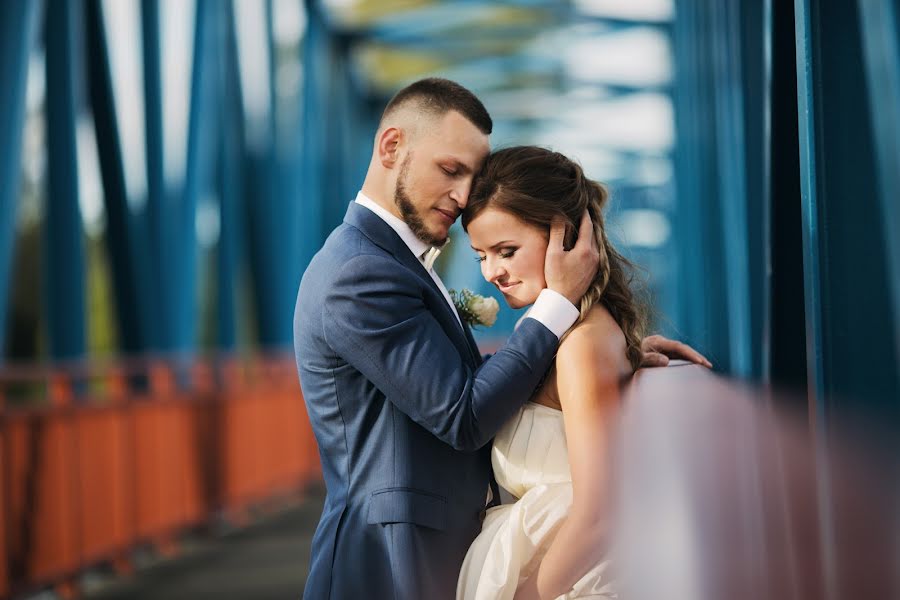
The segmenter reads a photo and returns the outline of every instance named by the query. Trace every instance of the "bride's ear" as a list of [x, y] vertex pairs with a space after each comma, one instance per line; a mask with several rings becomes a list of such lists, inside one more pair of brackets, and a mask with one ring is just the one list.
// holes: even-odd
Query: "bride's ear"
[[387, 169], [392, 169], [398, 164], [400, 152], [400, 145], [403, 140], [403, 133], [398, 127], [388, 127], [382, 132], [378, 138], [376, 149], [380, 163]]

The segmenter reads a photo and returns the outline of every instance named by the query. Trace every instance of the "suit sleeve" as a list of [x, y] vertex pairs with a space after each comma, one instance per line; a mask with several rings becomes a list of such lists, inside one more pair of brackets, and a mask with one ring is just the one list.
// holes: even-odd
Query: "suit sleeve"
[[412, 275], [398, 272], [398, 263], [386, 257], [362, 255], [350, 259], [336, 276], [323, 306], [325, 334], [328, 344], [376, 386], [397, 408], [445, 442], [458, 450], [473, 451], [485, 445], [519, 406], [527, 400], [550, 364], [558, 344], [556, 335], [535, 319], [526, 319], [503, 347], [474, 371], [464, 360], [424, 302], [419, 285]]

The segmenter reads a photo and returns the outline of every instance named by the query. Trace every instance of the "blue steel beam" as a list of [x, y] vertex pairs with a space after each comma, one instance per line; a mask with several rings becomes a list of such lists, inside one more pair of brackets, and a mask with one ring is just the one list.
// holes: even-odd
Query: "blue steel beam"
[[180, 245], [181, 279], [178, 283], [179, 296], [175, 304], [176, 316], [175, 321], [176, 349], [182, 352], [193, 351], [197, 343], [197, 324], [200, 319], [197, 309], [198, 284], [196, 280], [198, 253], [196, 233], [196, 215], [199, 198], [212, 182], [217, 155], [215, 146], [216, 112], [214, 103], [218, 100], [215, 90], [215, 63], [211, 60], [215, 55], [214, 19], [215, 15], [210, 3], [216, 0], [197, 0], [196, 8], [188, 140], [183, 197], [178, 218]]
[[709, 33], [712, 42], [710, 54], [715, 98], [715, 126], [719, 165], [717, 200], [720, 204], [724, 267], [725, 310], [727, 314], [730, 373], [741, 377], [748, 377], [752, 374], [751, 321], [751, 290], [761, 290], [757, 287], [751, 288], [749, 279], [747, 178], [746, 173], [746, 140], [744, 132], [744, 104], [742, 84], [741, 45], [741, 17], [738, 3], [715, 0], [707, 9], [714, 19]]
[[799, 106], [804, 258], [808, 352], [808, 375], [812, 407], [829, 425], [842, 414], [876, 416], [881, 423], [896, 428], [900, 421], [900, 372], [886, 365], [897, 365], [899, 348], [895, 345], [891, 294], [883, 282], [889, 277], [887, 237], [897, 233], [884, 227], [877, 150], [877, 134], [872, 128], [871, 106], [862, 39], [870, 33], [863, 29], [855, 3], [835, 3], [817, 0], [796, 0], [798, 94]]
[[680, 233], [682, 302], [686, 335], [706, 346], [717, 366], [737, 376], [760, 378], [767, 372], [764, 344], [769, 326], [768, 304], [769, 276], [764, 249], [770, 243], [766, 233], [768, 193], [766, 178], [767, 141], [757, 132], [763, 128], [766, 96], [761, 82], [764, 76], [763, 7], [746, 5], [736, 0], [685, 5], [677, 12], [673, 38], [678, 77], [674, 85], [677, 136], [675, 170], [679, 196], [675, 230]]
[[804, 286], [807, 346], [807, 387], [811, 405], [819, 421], [824, 420], [825, 364], [823, 337], [823, 300], [819, 284], [824, 274], [819, 251], [822, 244], [820, 236], [817, 150], [817, 128], [815, 122], [817, 110], [814, 96], [813, 65], [814, 42], [810, 12], [810, 0], [795, 0], [795, 14], [798, 84], [799, 143], [801, 174], [801, 187]]
[[[900, 144], [900, 38], [900, 5], [890, 0], [858, 0], [858, 7], [863, 34], [864, 56], [869, 95], [869, 111], [875, 143], [883, 228], [887, 254], [887, 279], [891, 294], [895, 349], [900, 361], [900, 238], [897, 234], [900, 229]], [[900, 371], [900, 362], [895, 364], [895, 370]]]
[[20, 179], [20, 161], [22, 149], [22, 135], [25, 117], [25, 103], [29, 58], [36, 34], [42, 2], [28, 0], [7, 0], [0, 3], [0, 86], [5, 91], [0, 97], [0, 344], [5, 338], [8, 302], [10, 293], [10, 278]]
[[773, 241], [772, 228], [772, 163], [771, 144], [773, 133], [771, 124], [773, 99], [772, 88], [773, 18], [771, 0], [765, 0], [761, 3], [741, 3], [739, 16], [741, 37], [740, 52], [742, 78], [743, 130], [745, 149], [745, 219], [747, 281], [749, 285], [747, 292], [749, 329], [750, 371], [756, 380], [771, 383], [771, 336], [773, 317], [771, 301]]
[[86, 349], [85, 332], [85, 269], [83, 228], [79, 205], [79, 181], [76, 133], [75, 76], [81, 53], [75, 39], [75, 16], [80, 7], [78, 0], [51, 0], [46, 11], [46, 56], [48, 155], [48, 187], [45, 238], [46, 250], [44, 267], [50, 355], [55, 359], [77, 359], [83, 357]]
[[665, 35], [671, 35], [673, 25], [669, 22], [661, 21], [633, 20], [586, 14], [561, 6], [533, 8], [537, 18], [534, 24], [492, 22], [490, 12], [498, 7], [492, 3], [469, 3], [466, 7], [441, 3], [413, 10], [394, 13], [355, 29], [335, 24], [332, 29], [354, 39], [405, 47], [423, 51], [430, 49], [445, 51], [456, 49], [464, 52], [473, 43], [526, 39], [546, 31], [548, 27], [557, 26], [568, 23], [589, 24], [597, 27], [595, 35], [600, 36], [636, 29], [654, 29]]
[[450, 58], [456, 56], [474, 58], [496, 50], [499, 45], [522, 44], [531, 41], [538, 35], [546, 31], [547, 23], [534, 25], [472, 28], [460, 31], [452, 31], [445, 34], [425, 34], [417, 30], [389, 32], [352, 31], [341, 35], [356, 43], [363, 42], [380, 44], [393, 48], [418, 52], [440, 52]]
[[251, 182], [246, 188], [250, 230], [249, 235], [252, 280], [255, 299], [259, 341], [264, 348], [288, 347], [291, 340], [291, 319], [294, 296], [294, 275], [288, 271], [292, 269], [290, 248], [294, 220], [291, 216], [293, 202], [288, 195], [287, 178], [279, 149], [277, 126], [278, 120], [277, 57], [274, 37], [273, 0], [267, 0], [265, 6], [267, 51], [269, 76], [268, 145], [262, 149], [252, 149], [246, 171]]
[[533, 32], [545, 28], [547, 24], [563, 22], [565, 15], [557, 11], [535, 11], [535, 25], [495, 23], [489, 20], [497, 7], [490, 4], [467, 6], [464, 10], [453, 4], [437, 3], [421, 9], [391, 14], [358, 30], [351, 30], [355, 36], [392, 44], [418, 43], [441, 36], [469, 39], [488, 32], [494, 37], [519, 36], [524, 32]]
[[303, 159], [304, 183], [302, 201], [304, 218], [301, 224], [301, 268], [305, 266], [326, 235], [341, 222], [347, 205], [355, 196], [367, 167], [372, 137], [382, 107], [373, 108], [368, 101], [369, 97], [356, 81], [350, 58], [352, 40], [329, 30], [329, 24], [318, 1], [306, 0], [308, 22], [304, 45]]
[[315, 0], [304, 0], [307, 17], [307, 30], [302, 43], [304, 80], [303, 87], [303, 100], [300, 138], [304, 141], [301, 153], [302, 173], [297, 200], [301, 207], [302, 218], [298, 218], [299, 265], [304, 268], [323, 242], [327, 231], [325, 213], [324, 181], [326, 156], [323, 150], [328, 134], [323, 117], [328, 103], [326, 85], [329, 76], [327, 58], [329, 39], [327, 26], [320, 3]]
[[798, 233], [803, 230], [799, 205], [801, 196], [797, 101], [797, 71], [794, 9], [793, 4], [766, 0], [767, 20], [771, 24], [770, 55], [768, 59], [771, 76], [767, 86], [769, 103], [769, 130], [766, 135], [769, 157], [770, 235], [768, 239], [770, 260], [764, 267], [771, 267], [769, 282], [771, 286], [769, 311], [771, 316], [769, 353], [771, 381], [775, 385], [797, 390], [800, 399], [797, 404], [805, 402], [807, 364], [804, 305], [803, 249], [802, 240]]
[[220, 219], [220, 231], [216, 257], [216, 337], [218, 348], [225, 352], [233, 352], [237, 347], [237, 314], [236, 302], [239, 291], [239, 265], [243, 243], [241, 214], [243, 210], [244, 183], [242, 161], [245, 146], [243, 104], [239, 73], [233, 9], [232, 3], [215, 2], [217, 62], [217, 90], [221, 100], [217, 113], [220, 133], [218, 141], [217, 185]]
[[695, 7], [691, 5], [677, 12], [673, 37], [673, 48], [678, 74], [674, 91], [675, 121], [678, 141], [675, 152], [675, 165], [678, 205], [675, 214], [674, 230], [678, 232], [679, 267], [678, 290], [683, 310], [679, 324], [687, 339], [705, 352], [716, 366], [726, 371], [730, 369], [727, 319], [724, 311], [725, 301], [724, 261], [722, 255], [721, 206], [716, 200], [718, 193], [718, 157], [716, 153], [715, 131], [707, 125], [710, 116], [715, 114], [714, 82], [706, 68], [710, 54], [708, 33], [713, 24], [706, 5]]
[[95, 128], [107, 224], [105, 237], [111, 269], [120, 347], [125, 354], [141, 353], [148, 349], [150, 325], [147, 294], [141, 292], [135, 233], [135, 229], [128, 203], [121, 140], [119, 135], [107, 41], [101, 0], [85, 0], [85, 19], [88, 66], [88, 85]]
[[149, 265], [152, 319], [155, 326], [151, 329], [153, 345], [159, 352], [172, 350], [172, 313], [170, 304], [170, 289], [179, 282], [172, 281], [170, 269], [172, 262], [170, 258], [173, 239], [169, 232], [171, 220], [167, 205], [164, 165], [163, 123], [162, 104], [159, 0], [141, 0], [141, 15], [143, 62], [147, 188], [146, 216], [148, 251], [145, 256]]

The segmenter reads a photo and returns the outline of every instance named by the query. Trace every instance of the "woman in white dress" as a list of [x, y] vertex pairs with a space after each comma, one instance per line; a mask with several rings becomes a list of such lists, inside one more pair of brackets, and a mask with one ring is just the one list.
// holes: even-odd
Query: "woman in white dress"
[[619, 405], [619, 386], [640, 364], [644, 323], [643, 310], [630, 289], [630, 264], [611, 246], [604, 231], [603, 208], [609, 196], [603, 186], [586, 178], [580, 166], [560, 154], [536, 147], [517, 147], [497, 151], [489, 159], [471, 194], [461, 220], [481, 263], [482, 275], [500, 290], [511, 308], [530, 306], [545, 286], [544, 267], [552, 221], [563, 218], [567, 224], [566, 249], [572, 246], [583, 211], [588, 210], [600, 248], [601, 262], [591, 288], [581, 301], [579, 321], [561, 341], [556, 360], [532, 398], [495, 437], [491, 458], [498, 483], [516, 500], [488, 510], [481, 532], [468, 551], [458, 582], [457, 600], [617, 598], [607, 559], [611, 508], [609, 451], [611, 431]]

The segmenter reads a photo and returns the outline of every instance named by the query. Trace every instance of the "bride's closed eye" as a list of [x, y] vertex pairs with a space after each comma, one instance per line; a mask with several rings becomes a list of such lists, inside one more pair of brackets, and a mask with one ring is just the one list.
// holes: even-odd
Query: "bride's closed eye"
[[[512, 248], [508, 249], [502, 249], [499, 253], [500, 258], [507, 259], [513, 257], [517, 249], [518, 248]], [[479, 255], [475, 257], [476, 262], [483, 262], [486, 260], [486, 256], [481, 256]]]

